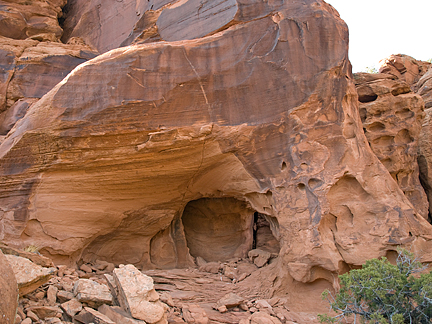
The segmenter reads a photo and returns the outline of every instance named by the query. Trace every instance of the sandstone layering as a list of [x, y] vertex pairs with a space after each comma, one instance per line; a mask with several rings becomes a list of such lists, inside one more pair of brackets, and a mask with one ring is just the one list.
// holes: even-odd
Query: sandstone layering
[[[292, 310], [309, 311], [318, 309], [322, 290], [337, 288], [337, 275], [359, 266], [372, 257], [391, 256], [400, 244], [431, 262], [432, 227], [427, 220], [427, 200], [417, 178], [417, 138], [424, 109], [422, 98], [409, 92], [416, 77], [399, 81], [403, 72], [393, 77], [364, 78], [364, 95], [378, 98], [376, 105], [362, 106], [363, 125], [348, 55], [348, 29], [334, 8], [321, 0], [263, 1], [240, 0], [202, 1], [133, 1], [72, 1], [64, 7], [64, 33], [57, 31], [51, 17], [63, 15], [56, 9], [45, 16], [45, 29], [35, 32], [33, 24], [23, 24], [11, 13], [25, 9], [8, 4], [12, 29], [1, 48], [0, 57], [5, 62], [0, 81], [0, 99], [3, 103], [1, 125], [4, 136], [0, 145], [0, 240], [18, 248], [34, 244], [57, 264], [94, 263], [100, 260], [117, 264], [133, 264], [141, 269], [171, 269], [210, 264], [225, 261], [251, 257], [259, 269], [236, 285], [244, 296], [283, 296]], [[199, 307], [185, 307], [185, 312], [206, 320]], [[417, 73], [419, 87], [425, 94], [428, 75]], [[387, 125], [386, 111], [396, 114], [398, 127]], [[249, 322], [264, 323], [267, 315], [258, 314]], [[66, 5], [61, 1], [47, 1], [54, 9]], [[377, 114], [380, 104], [393, 106], [382, 110], [382, 120]], [[48, 70], [44, 80], [38, 77]]]

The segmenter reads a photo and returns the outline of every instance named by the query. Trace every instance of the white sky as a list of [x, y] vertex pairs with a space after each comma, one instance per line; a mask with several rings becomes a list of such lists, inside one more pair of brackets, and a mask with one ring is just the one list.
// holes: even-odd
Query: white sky
[[432, 0], [324, 0], [337, 10], [342, 18], [348, 25], [350, 41], [349, 56], [354, 72], [364, 71], [366, 67], [379, 67], [379, 61], [392, 54], [407, 54], [419, 60], [427, 60], [432, 58]]

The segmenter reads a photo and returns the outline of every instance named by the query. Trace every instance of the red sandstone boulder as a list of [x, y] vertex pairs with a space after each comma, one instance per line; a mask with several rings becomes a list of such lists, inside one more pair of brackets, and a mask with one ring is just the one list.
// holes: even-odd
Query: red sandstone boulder
[[0, 250], [0, 274], [1, 272], [0, 281], [0, 324], [13, 324], [15, 321], [16, 310], [18, 305], [18, 288], [16, 279], [12, 269], [9, 264], [6, 258]]

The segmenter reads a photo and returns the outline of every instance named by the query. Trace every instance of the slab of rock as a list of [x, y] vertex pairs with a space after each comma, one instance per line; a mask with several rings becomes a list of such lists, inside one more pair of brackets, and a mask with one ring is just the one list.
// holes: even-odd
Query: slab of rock
[[[58, 317], [56, 316], [63, 313], [63, 312], [59, 307], [55, 306], [31, 306], [27, 308], [27, 312], [31, 312], [35, 314], [36, 314], [39, 319], [44, 319], [50, 317]], [[28, 313], [27, 316], [29, 316], [30, 317]]]
[[50, 305], [54, 305], [57, 301], [57, 296], [58, 288], [56, 286], [52, 285], [50, 285], [47, 290], [47, 300]]
[[73, 292], [76, 298], [80, 302], [84, 302], [93, 305], [97, 307], [103, 304], [107, 304], [112, 305], [113, 298], [109, 289], [108, 286], [105, 285], [89, 279], [79, 279], [74, 285]]
[[76, 299], [74, 298], [70, 300], [61, 304], [60, 306], [66, 313], [68, 315], [71, 317], [72, 317], [83, 309], [83, 308], [82, 304]]
[[225, 306], [228, 308], [230, 308], [238, 306], [242, 303], [244, 302], [244, 298], [241, 297], [233, 293], [228, 293], [230, 294], [227, 294], [223, 297], [217, 302], [217, 307], [224, 306]]
[[57, 298], [60, 303], [63, 303], [68, 301], [74, 298], [74, 294], [71, 292], [63, 290], [59, 290], [57, 294]]
[[86, 324], [116, 324], [116, 322], [114, 322], [109, 318], [103, 314], [93, 309], [88, 307], [84, 307], [84, 311], [83, 309], [79, 314], [75, 315], [73, 319], [76, 321]]
[[8, 246], [6, 246], [1, 243], [0, 244], [0, 250], [5, 254], [19, 256], [27, 259], [40, 266], [49, 268], [54, 267], [54, 265], [53, 261], [49, 258], [37, 253], [29, 252], [28, 252]]
[[114, 322], [116, 323], [129, 324], [145, 324], [145, 322], [140, 320], [134, 319], [121, 308], [117, 306], [110, 306], [103, 304], [105, 305], [101, 305], [98, 309], [99, 312], [105, 315], [109, 318]]
[[259, 249], [253, 249], [255, 250], [250, 250], [248, 253], [248, 255], [251, 261], [259, 268], [264, 266], [269, 261], [271, 257], [271, 253], [270, 252]]
[[422, 125], [424, 105], [422, 98], [417, 94], [411, 91], [410, 85], [387, 74], [375, 74], [357, 73], [354, 77], [359, 98], [359, 108], [365, 134], [373, 151], [390, 173], [418, 213], [427, 219], [429, 206], [427, 198], [419, 179], [418, 156], [419, 144], [418, 140]]
[[15, 316], [18, 303], [18, 287], [16, 278], [7, 258], [3, 254], [0, 249], [0, 274], [1, 272], [0, 281], [0, 313], [2, 316], [0, 319], [0, 323], [5, 324], [13, 324], [15, 320]]
[[183, 319], [184, 319], [186, 323], [207, 324], [209, 323], [209, 319], [204, 309], [198, 305], [194, 304], [187, 304], [189, 305], [184, 305], [182, 308]]
[[161, 302], [158, 301], [159, 297], [157, 293], [154, 289], [152, 278], [143, 274], [134, 266], [129, 264], [130, 265], [121, 265], [113, 271], [113, 275], [119, 294], [117, 297], [123, 309], [130, 313], [134, 318], [142, 320], [148, 323], [155, 323], [162, 319], [164, 315], [164, 308]]
[[119, 291], [113, 276], [109, 274], [104, 274], [104, 277], [110, 290], [111, 294], [113, 298], [113, 305], [120, 306], [119, 300], [118, 299]]
[[256, 312], [250, 316], [249, 321], [250, 324], [282, 324], [282, 323], [277, 317], [269, 315], [267, 312]]
[[57, 268], [48, 268], [42, 267], [36, 264], [25, 258], [13, 255], [6, 255], [6, 259], [7, 259], [15, 275], [16, 280], [18, 284], [19, 292], [20, 295], [24, 295], [34, 291], [39, 287], [45, 283], [48, 282], [52, 275], [56, 272]]

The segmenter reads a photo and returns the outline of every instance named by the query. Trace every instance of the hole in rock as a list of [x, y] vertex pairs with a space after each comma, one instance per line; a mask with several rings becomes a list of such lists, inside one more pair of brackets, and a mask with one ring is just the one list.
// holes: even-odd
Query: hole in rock
[[271, 229], [271, 222], [277, 226], [277, 222], [276, 218], [270, 217], [260, 213], [256, 212], [254, 213], [253, 242], [253, 249], [259, 249], [264, 250], [273, 253], [279, 253], [280, 247], [279, 241], [275, 237]]
[[368, 131], [373, 132], [378, 132], [384, 130], [386, 128], [384, 124], [380, 122], [375, 122], [371, 124], [367, 127], [367, 129]]
[[362, 103], [366, 103], [374, 101], [378, 98], [378, 95], [374, 94], [366, 94], [362, 95], [359, 95], [359, 96], [358, 100]]
[[279, 243], [272, 234], [272, 230], [278, 227], [276, 219], [256, 213], [246, 202], [238, 200], [234, 198], [202, 198], [189, 202], [186, 206], [183, 212], [182, 219], [185, 235], [190, 254], [194, 257], [201, 257], [208, 262], [217, 261], [224, 261], [233, 258], [246, 258], [248, 252], [255, 247], [260, 247], [271, 252], [279, 252]]

